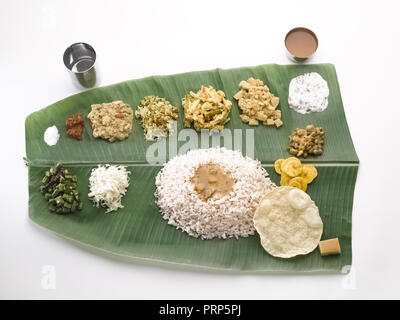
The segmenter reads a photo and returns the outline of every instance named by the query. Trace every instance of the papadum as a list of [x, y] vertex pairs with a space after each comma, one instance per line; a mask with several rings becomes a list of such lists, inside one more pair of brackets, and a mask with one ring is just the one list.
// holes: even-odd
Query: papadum
[[267, 252], [273, 256], [283, 258], [290, 258], [299, 255], [304, 255], [310, 253], [317, 247], [322, 235], [323, 225], [318, 208], [307, 193], [294, 187], [282, 186], [274, 189], [266, 194], [257, 207], [254, 217], [254, 225], [260, 236], [262, 246]]

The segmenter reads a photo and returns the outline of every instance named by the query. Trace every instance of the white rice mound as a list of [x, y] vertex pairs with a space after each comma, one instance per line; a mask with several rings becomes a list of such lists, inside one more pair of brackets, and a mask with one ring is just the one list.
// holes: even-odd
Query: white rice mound
[[[159, 207], [164, 219], [170, 224], [194, 237], [203, 239], [239, 237], [246, 237], [255, 233], [253, 218], [256, 209], [259, 202], [267, 192], [275, 188], [275, 184], [269, 179], [267, 171], [262, 167], [260, 162], [244, 156], [238, 151], [234, 151], [223, 148], [211, 148], [189, 151], [187, 154], [175, 157], [165, 164], [156, 177], [156, 203]], [[236, 181], [232, 191], [229, 195], [217, 200], [210, 199], [206, 202], [201, 200], [190, 181], [199, 165], [211, 162], [222, 166]]]

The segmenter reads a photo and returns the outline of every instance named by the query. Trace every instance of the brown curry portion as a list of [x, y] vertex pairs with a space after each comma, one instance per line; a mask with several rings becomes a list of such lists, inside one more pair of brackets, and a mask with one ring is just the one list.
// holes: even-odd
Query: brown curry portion
[[210, 163], [199, 165], [194, 174], [191, 180], [195, 190], [203, 201], [208, 201], [210, 198], [216, 200], [220, 199], [227, 195], [233, 191], [233, 187], [236, 182], [236, 180], [232, 178], [230, 174], [226, 174], [223, 168], [218, 164]]
[[84, 119], [83, 119], [81, 114], [74, 114], [69, 117], [68, 117], [66, 121], [67, 135], [74, 139], [81, 140], [82, 138], [82, 127], [84, 123]]

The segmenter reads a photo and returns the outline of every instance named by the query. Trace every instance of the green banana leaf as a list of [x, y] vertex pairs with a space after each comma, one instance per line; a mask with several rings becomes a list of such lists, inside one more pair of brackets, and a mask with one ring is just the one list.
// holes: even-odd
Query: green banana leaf
[[[118, 259], [169, 264], [176, 266], [256, 272], [337, 272], [348, 271], [352, 261], [351, 232], [353, 197], [359, 162], [347, 125], [335, 69], [331, 64], [315, 65], [266, 65], [226, 70], [220, 69], [166, 76], [155, 76], [121, 83], [84, 92], [67, 98], [30, 115], [26, 120], [26, 156], [29, 167], [29, 216], [36, 223], [90, 251]], [[312, 124], [323, 127], [327, 133], [324, 154], [318, 157], [311, 156], [302, 162], [315, 163], [319, 174], [307, 191], [318, 206], [324, 225], [323, 239], [339, 237], [343, 254], [337, 256], [321, 257], [317, 249], [309, 255], [286, 259], [274, 258], [263, 250], [258, 234], [247, 238], [202, 240], [191, 237], [169, 225], [162, 217], [154, 201], [154, 180], [161, 166], [148, 164], [145, 153], [154, 142], [145, 141], [139, 121], [135, 119], [131, 135], [124, 141], [112, 143], [99, 139], [94, 140], [88, 119], [85, 123], [82, 142], [67, 138], [65, 127], [65, 119], [73, 113], [81, 113], [85, 116], [89, 113], [91, 104], [120, 100], [128, 103], [135, 109], [145, 95], [159, 95], [180, 108], [176, 134], [166, 139], [167, 146], [175, 141], [178, 149], [186, 142], [178, 136], [183, 127], [183, 111], [179, 100], [191, 90], [196, 92], [203, 85], [210, 85], [225, 92], [227, 98], [233, 102], [230, 121], [226, 126], [227, 130], [242, 129], [242, 153], [246, 153], [246, 129], [254, 129], [254, 157], [261, 161], [275, 183], [279, 185], [279, 176], [273, 171], [273, 161], [290, 156], [287, 150], [288, 137], [295, 128]], [[240, 112], [233, 95], [237, 92], [239, 82], [250, 77], [260, 78], [281, 101], [279, 107], [284, 125], [280, 128], [261, 126], [254, 128], [243, 123], [239, 118]], [[125, 207], [114, 213], [106, 214], [104, 209], [94, 207], [87, 198], [89, 172], [100, 163], [126, 164], [132, 173], [130, 186], [122, 202]], [[79, 189], [85, 208], [80, 212], [65, 216], [51, 213], [39, 189], [44, 172], [56, 161], [61, 161], [79, 178]], [[287, 103], [289, 82], [293, 77], [308, 72], [319, 72], [328, 83], [330, 89], [329, 106], [324, 112], [302, 115], [290, 109]], [[57, 145], [50, 147], [43, 141], [43, 134], [46, 128], [56, 124], [61, 136]], [[221, 138], [220, 145], [232, 148], [232, 143]], [[167, 149], [166, 161], [175, 154]], [[198, 146], [202, 145], [198, 134]]]

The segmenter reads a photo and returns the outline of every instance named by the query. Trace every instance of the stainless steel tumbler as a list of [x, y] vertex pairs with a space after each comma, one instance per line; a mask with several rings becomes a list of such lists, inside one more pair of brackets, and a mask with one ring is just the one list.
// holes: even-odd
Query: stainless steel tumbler
[[70, 45], [65, 51], [63, 56], [63, 60], [65, 65], [70, 72], [71, 75], [76, 86], [81, 89], [86, 89], [96, 87], [99, 83], [99, 79], [97, 70], [96, 57], [96, 53], [92, 46], [86, 43], [81, 42]]

